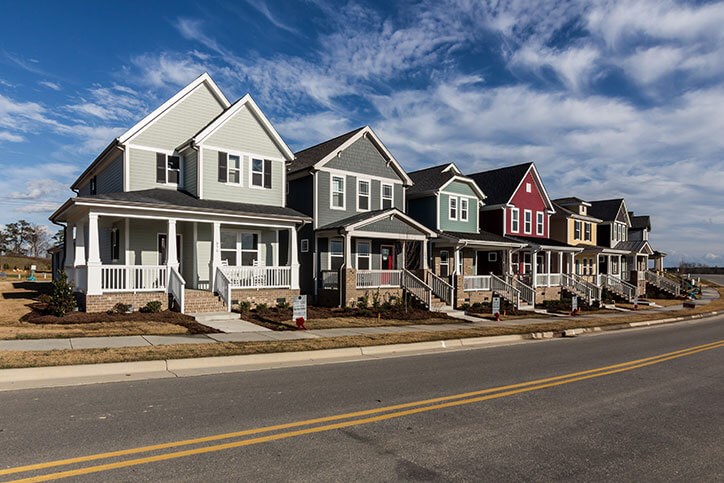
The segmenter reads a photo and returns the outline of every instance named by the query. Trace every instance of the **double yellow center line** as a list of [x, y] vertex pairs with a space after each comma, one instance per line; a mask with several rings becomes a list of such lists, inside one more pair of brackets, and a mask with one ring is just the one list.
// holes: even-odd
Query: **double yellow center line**
[[[143, 453], [162, 452], [154, 455], [116, 461], [58, 472], [38, 475], [14, 481], [37, 482], [82, 475], [208, 453], [349, 427], [367, 424], [432, 411], [490, 400], [629, 371], [706, 351], [724, 347], [724, 339], [719, 341], [613, 365], [536, 380], [406, 403], [347, 413], [234, 432], [127, 449], [16, 467], [0, 470], [0, 476], [41, 471], [63, 466], [78, 465], [100, 460], [109, 460]], [[189, 446], [198, 446], [193, 448], [168, 452], [161, 451]], [[220, 444], [199, 446], [203, 444], [231, 440]]]

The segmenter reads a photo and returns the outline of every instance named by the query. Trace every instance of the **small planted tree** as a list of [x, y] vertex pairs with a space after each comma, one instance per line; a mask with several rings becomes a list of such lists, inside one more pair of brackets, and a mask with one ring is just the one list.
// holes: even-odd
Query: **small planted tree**
[[76, 308], [76, 302], [72, 287], [68, 280], [65, 272], [61, 270], [57, 278], [57, 279], [52, 282], [52, 289], [48, 304], [48, 309], [51, 314], [61, 317], [75, 310]]

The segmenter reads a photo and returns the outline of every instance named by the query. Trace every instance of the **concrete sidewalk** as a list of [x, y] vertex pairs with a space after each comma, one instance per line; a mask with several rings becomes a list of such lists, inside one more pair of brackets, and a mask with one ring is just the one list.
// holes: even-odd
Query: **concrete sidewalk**
[[[0, 351], [32, 351], [82, 349], [93, 349], [154, 346], [182, 344], [204, 344], [226, 342], [248, 342], [311, 339], [378, 334], [428, 332], [442, 332], [483, 327], [517, 326], [531, 324], [557, 323], [561, 321], [560, 317], [535, 318], [493, 321], [466, 316], [459, 323], [441, 324], [419, 324], [403, 326], [393, 326], [327, 329], [300, 331], [273, 331], [259, 327], [258, 331], [237, 332], [217, 334], [153, 336], [155, 335], [102, 337], [4, 340], [0, 340]], [[621, 318], [623, 324], [631, 312], [619, 312], [615, 313], [578, 315], [575, 319]], [[719, 297], [717, 291], [708, 288], [703, 291], [702, 299], [696, 301], [697, 306], [706, 304]], [[682, 304], [668, 307], [658, 307], [635, 313], [664, 313], [682, 309]]]

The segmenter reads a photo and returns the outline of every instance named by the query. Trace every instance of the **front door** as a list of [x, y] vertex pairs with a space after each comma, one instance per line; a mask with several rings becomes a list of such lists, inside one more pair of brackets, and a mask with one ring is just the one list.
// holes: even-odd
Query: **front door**
[[[157, 241], [158, 263], [160, 265], [167, 265], [167, 234], [163, 233], [159, 233]], [[182, 248], [181, 235], [177, 233], [176, 238], [176, 247], [177, 255], [179, 263], [179, 272], [181, 272]]]
[[394, 246], [381, 245], [381, 270], [395, 270], [395, 265]]

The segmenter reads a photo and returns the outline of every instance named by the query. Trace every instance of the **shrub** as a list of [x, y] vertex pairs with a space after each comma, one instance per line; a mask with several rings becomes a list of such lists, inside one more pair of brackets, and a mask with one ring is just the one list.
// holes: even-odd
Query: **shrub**
[[162, 302], [160, 301], [149, 301], [144, 307], [140, 309], [141, 312], [148, 313], [157, 313], [161, 311], [162, 309]]
[[8, 270], [10, 269], [10, 265], [8, 263], [4, 263], [3, 266], [3, 270]]
[[72, 286], [68, 281], [66, 273], [61, 271], [57, 279], [52, 282], [52, 290], [48, 302], [48, 311], [52, 314], [61, 317], [73, 311], [77, 308], [75, 296], [73, 292]]
[[279, 310], [286, 310], [291, 308], [291, 305], [285, 300], [281, 300], [277, 302], [276, 308]]
[[239, 309], [240, 313], [244, 315], [248, 315], [251, 309], [251, 303], [247, 301], [240, 301], [239, 304]]
[[128, 313], [132, 311], [132, 306], [129, 304], [117, 303], [110, 312], [118, 314], [124, 314]]
[[381, 303], [381, 299], [379, 289], [377, 289], [372, 295], [372, 307], [375, 311], [379, 311]]
[[368, 292], [365, 292], [365, 295], [358, 298], [357, 303], [357, 305], [356, 303], [358, 309], [366, 309], [369, 305], [369, 296]]
[[260, 303], [256, 305], [256, 309], [257, 313], [263, 314], [267, 312], [268, 312], [269, 308], [267, 304], [265, 303]]

